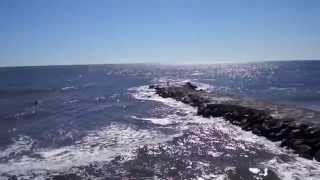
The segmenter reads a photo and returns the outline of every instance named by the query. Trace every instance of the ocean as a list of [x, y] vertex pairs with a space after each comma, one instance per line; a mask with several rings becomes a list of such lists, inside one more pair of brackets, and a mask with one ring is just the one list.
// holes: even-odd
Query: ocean
[[221, 118], [204, 118], [196, 115], [196, 109], [180, 102], [158, 96], [153, 90], [147, 87], [152, 84], [191, 82], [206, 90], [221, 94], [221, 98], [240, 98], [277, 104], [304, 111], [320, 111], [320, 61], [293, 61], [289, 62], [273, 62], [238, 64], [186, 65], [169, 65], [147, 64], [51, 66], [35, 67], [0, 67], [0, 179], [171, 179], [258, 179], [298, 179], [305, 180], [320, 179], [320, 163], [300, 157], [284, 147], [280, 147], [278, 142], [273, 142], [255, 135], [229, 123]]

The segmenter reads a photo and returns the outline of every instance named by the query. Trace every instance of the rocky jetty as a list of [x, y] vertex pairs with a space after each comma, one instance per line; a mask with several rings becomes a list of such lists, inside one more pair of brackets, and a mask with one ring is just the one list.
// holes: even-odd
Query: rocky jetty
[[255, 108], [251, 105], [244, 103], [240, 103], [236, 101], [216, 101], [212, 94], [198, 88], [194, 85], [190, 83], [186, 83], [181, 85], [169, 85], [165, 86], [159, 85], [151, 85], [150, 88], [154, 88], [157, 94], [165, 98], [172, 98], [174, 99], [198, 108], [198, 115], [205, 117], [223, 117], [228, 121], [238, 126], [247, 131], [252, 131], [254, 134], [265, 137], [272, 141], [281, 141], [281, 145], [294, 150], [298, 154], [303, 157], [320, 161], [320, 125], [311, 121], [303, 121], [300, 119], [292, 118], [291, 116], [285, 117], [276, 117], [271, 115], [270, 111], [259, 108]]

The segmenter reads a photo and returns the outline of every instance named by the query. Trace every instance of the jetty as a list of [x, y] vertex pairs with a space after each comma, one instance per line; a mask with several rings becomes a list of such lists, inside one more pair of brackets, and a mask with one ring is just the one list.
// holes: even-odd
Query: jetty
[[277, 105], [255, 100], [248, 100], [234, 97], [230, 98], [201, 89], [189, 82], [181, 84], [150, 85], [149, 88], [155, 89], [156, 93], [163, 98], [172, 98], [176, 100], [190, 105], [197, 108], [197, 114], [204, 117], [221, 117], [233, 124], [239, 126], [244, 130], [249, 131], [259, 136], [263, 136], [272, 141], [277, 141], [281, 142], [280, 145], [291, 149], [296, 153], [303, 157], [320, 161], [320, 117], [319, 113], [309, 110], [294, 108], [290, 108], [284, 105]]

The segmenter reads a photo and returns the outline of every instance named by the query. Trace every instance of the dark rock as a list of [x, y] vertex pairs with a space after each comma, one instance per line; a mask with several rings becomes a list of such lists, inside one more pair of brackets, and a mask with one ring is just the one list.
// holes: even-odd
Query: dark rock
[[260, 136], [262, 135], [262, 133], [258, 128], [254, 127], [252, 130], [253, 133]]
[[320, 142], [316, 143], [315, 144], [314, 146], [315, 148], [320, 150]]
[[278, 133], [272, 132], [268, 132], [270, 133], [266, 134], [266, 137], [270, 139], [272, 141], [280, 141], [282, 139], [279, 135], [278, 137]]
[[229, 103], [229, 102], [217, 104], [217, 103], [210, 102], [210, 94], [203, 91], [197, 90], [196, 86], [189, 82], [179, 86], [149, 86], [157, 91], [156, 93], [165, 98], [169, 97], [198, 108], [197, 114], [206, 117], [224, 117], [225, 119], [233, 124], [241, 126], [242, 129], [249, 131], [251, 130], [255, 134], [264, 136], [273, 141], [281, 141], [281, 146], [286, 146], [293, 149], [302, 156], [308, 158], [315, 157], [318, 161], [320, 158], [320, 127], [314, 126], [311, 124], [303, 123], [297, 120], [289, 118], [275, 118], [270, 115], [269, 112], [248, 107], [243, 106], [236, 103]]
[[305, 129], [304, 130], [304, 135], [305, 133], [307, 137], [319, 137], [320, 139], [320, 128], [315, 127], [311, 126]]
[[287, 137], [289, 130], [286, 128], [284, 128], [279, 131], [280, 132], [275, 133], [275, 137], [276, 135], [279, 139], [283, 139], [286, 135]]
[[317, 161], [320, 161], [320, 150], [318, 150], [315, 154], [314, 156]]
[[292, 143], [293, 146], [297, 146], [303, 144], [304, 142], [304, 140], [302, 139], [294, 139], [292, 142]]
[[303, 138], [303, 134], [301, 129], [297, 128], [298, 129], [294, 129], [289, 132], [288, 136], [291, 138]]
[[155, 89], [156, 86], [154, 85], [149, 85], [149, 89]]
[[197, 115], [198, 113], [198, 115], [202, 115], [204, 117], [210, 117], [211, 116], [210, 111], [207, 107], [206, 105], [202, 105], [198, 107]]
[[194, 85], [189, 82], [188, 81], [185, 85], [186, 87], [192, 89], [192, 90], [196, 90], [197, 86]]
[[303, 144], [298, 145], [294, 146], [295, 151], [302, 156], [309, 159], [312, 159], [313, 155], [312, 157], [312, 148], [310, 146]]
[[310, 138], [303, 140], [308, 144], [313, 147], [315, 147], [315, 146], [319, 141], [319, 139], [313, 138]]
[[10, 177], [9, 176], [9, 180], [18, 180], [18, 177], [14, 175]]

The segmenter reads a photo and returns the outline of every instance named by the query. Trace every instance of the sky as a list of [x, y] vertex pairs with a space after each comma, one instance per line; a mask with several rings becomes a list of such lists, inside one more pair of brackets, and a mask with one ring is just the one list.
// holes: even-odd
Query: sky
[[140, 63], [207, 63], [281, 60], [293, 60], [320, 59], [320, 0], [315, 0], [0, 0], [0, 66], [51, 65], [77, 64]]

